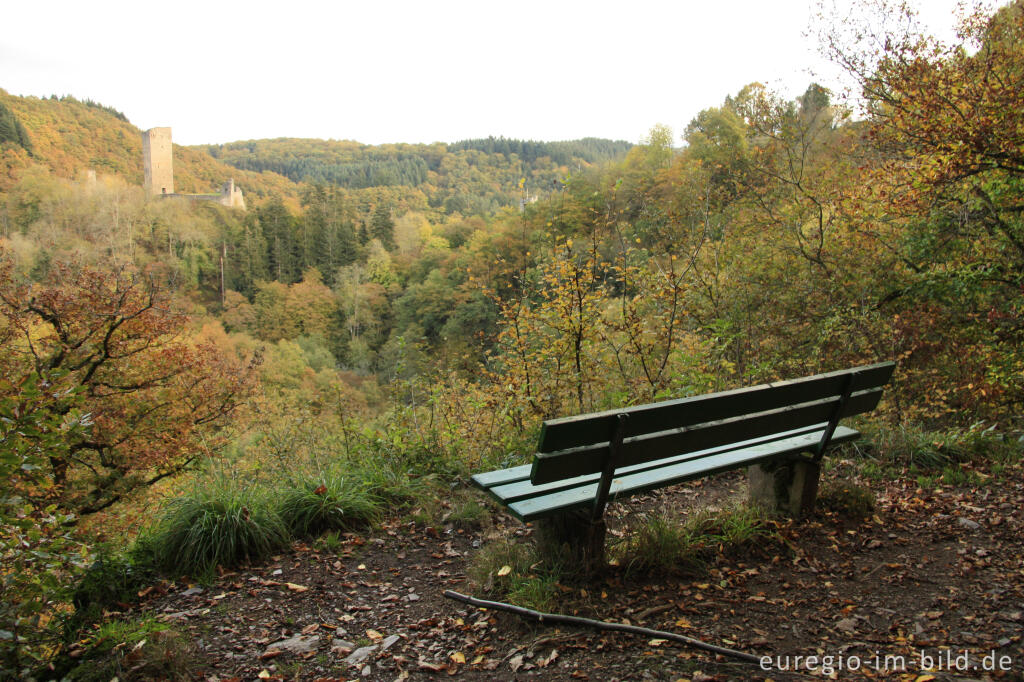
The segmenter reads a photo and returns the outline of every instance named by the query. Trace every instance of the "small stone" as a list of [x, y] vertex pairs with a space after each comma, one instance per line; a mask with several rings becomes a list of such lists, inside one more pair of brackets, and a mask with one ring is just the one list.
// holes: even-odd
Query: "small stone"
[[362, 663], [373, 653], [378, 649], [377, 645], [368, 646], [359, 648], [354, 651], [345, 659], [345, 663], [350, 666], [354, 666]]
[[407, 596], [408, 601], [413, 602], [420, 600], [421, 598], [418, 594], [412, 593]]
[[332, 643], [331, 647], [332, 651], [340, 649], [345, 650], [344, 653], [349, 653], [355, 649], [357, 645], [355, 643], [339, 638], [335, 638]]
[[200, 587], [192, 587], [182, 592], [183, 596], [193, 596], [201, 594], [204, 592], [204, 589]]
[[381, 650], [384, 651], [388, 649], [396, 643], [401, 639], [399, 635], [394, 635], [394, 634], [385, 638], [381, 643]]
[[853, 618], [847, 618], [841, 620], [836, 623], [836, 628], [845, 632], [849, 633], [853, 633], [856, 629], [857, 621]]
[[959, 517], [957, 520], [957, 524], [961, 527], [970, 530], [976, 530], [980, 528], [980, 524], [967, 518]]
[[269, 645], [265, 653], [275, 650], [284, 651], [296, 654], [300, 654], [307, 653], [314, 650], [318, 645], [320, 641], [320, 636], [305, 636], [299, 635], [294, 637], [276, 642]]
[[361, 673], [362, 677], [367, 677], [371, 674], [372, 668], [371, 670], [371, 666], [367, 665], [362, 668]]

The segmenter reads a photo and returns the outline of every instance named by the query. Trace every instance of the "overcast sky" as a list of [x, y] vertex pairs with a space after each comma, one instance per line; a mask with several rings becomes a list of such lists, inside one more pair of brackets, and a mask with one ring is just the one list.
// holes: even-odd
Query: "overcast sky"
[[[813, 3], [809, 0], [556, 0], [519, 2], [422, 0], [191, 2], [8, 2], [0, 44], [0, 87], [15, 95], [73, 94], [122, 110], [137, 127], [171, 126], [176, 144], [195, 144], [278, 137], [353, 139], [366, 143], [452, 141], [489, 135], [538, 140], [573, 139], [588, 136], [639, 141], [655, 123], [668, 124], [679, 134], [698, 111], [716, 105], [747, 83], [758, 80], [795, 97], [814, 78], [835, 85], [807, 32]], [[915, 0], [927, 25], [942, 36], [952, 27], [957, 0]]]

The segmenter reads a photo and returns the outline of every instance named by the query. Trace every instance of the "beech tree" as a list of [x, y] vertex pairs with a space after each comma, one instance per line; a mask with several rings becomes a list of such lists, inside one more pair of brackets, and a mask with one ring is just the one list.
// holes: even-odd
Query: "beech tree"
[[200, 456], [213, 453], [223, 441], [224, 427], [254, 386], [256, 358], [229, 357], [212, 346], [195, 342], [186, 335], [187, 317], [176, 311], [168, 290], [153, 271], [142, 272], [124, 264], [105, 271], [76, 263], [55, 262], [46, 281], [35, 285], [16, 276], [11, 255], [0, 250], [0, 450], [0, 467], [9, 487], [26, 499], [47, 500], [80, 514], [101, 511], [133, 491], [180, 472]]

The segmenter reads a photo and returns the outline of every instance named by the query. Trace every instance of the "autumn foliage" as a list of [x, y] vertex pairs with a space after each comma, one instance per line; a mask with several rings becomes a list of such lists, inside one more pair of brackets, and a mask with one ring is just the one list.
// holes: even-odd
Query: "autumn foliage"
[[214, 347], [193, 342], [187, 335], [187, 319], [178, 309], [156, 270], [143, 272], [125, 264], [104, 270], [75, 263], [57, 263], [44, 283], [31, 283], [17, 276], [9, 252], [0, 253], [0, 317], [3, 415], [4, 471], [28, 497], [50, 498], [69, 509], [87, 513], [107, 507], [133, 489], [150, 484], [180, 471], [204, 454], [214, 452], [225, 436], [229, 418], [253, 387], [254, 361], [229, 356]]

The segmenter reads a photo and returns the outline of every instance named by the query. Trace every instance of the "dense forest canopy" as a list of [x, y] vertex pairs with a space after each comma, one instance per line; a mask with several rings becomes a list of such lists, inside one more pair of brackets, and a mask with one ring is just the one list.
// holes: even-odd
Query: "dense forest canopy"
[[437, 143], [430, 145], [396, 144], [371, 146], [349, 141], [304, 140], [288, 138], [239, 142], [204, 147], [213, 157], [240, 169], [260, 172], [269, 171], [283, 175], [296, 182], [333, 185], [352, 190], [380, 187], [404, 188], [397, 191], [406, 194], [413, 188], [425, 199], [428, 207], [440, 215], [487, 214], [547, 194], [570, 174], [603, 162], [623, 157], [632, 144], [592, 138], [562, 142], [534, 142], [492, 137], [478, 140], [467, 140], [448, 145]]
[[[594, 139], [549, 143], [493, 138], [429, 145], [379, 145], [284, 138], [175, 149], [175, 181], [186, 191], [207, 191], [232, 175], [246, 193], [250, 211], [144, 196], [139, 131], [109, 108], [73, 99], [0, 98], [0, 473], [5, 479], [4, 550], [38, 571], [22, 547], [28, 525], [39, 524], [34, 546], [63, 542], [63, 529], [173, 480], [175, 474], [217, 461], [263, 483], [272, 471], [327, 471], [330, 458], [383, 462], [398, 479], [442, 472], [454, 480], [480, 468], [521, 461], [545, 418], [712, 391], [884, 360], [898, 362], [893, 388], [876, 419], [903, 428], [1020, 430], [1024, 400], [1024, 215], [1024, 4], [1018, 0], [992, 13], [976, 12], [964, 21], [957, 46], [910, 34], [864, 44], [840, 27], [825, 36], [824, 47], [859, 83], [867, 114], [857, 120], [823, 83], [790, 100], [755, 82], [702, 111], [679, 132], [656, 125], [638, 145]], [[46, 599], [30, 591], [13, 611], [41, 608]]]

